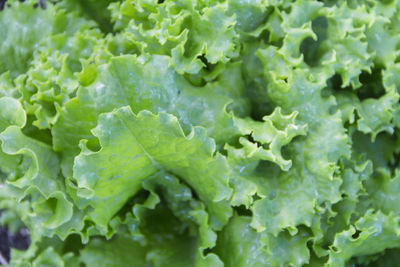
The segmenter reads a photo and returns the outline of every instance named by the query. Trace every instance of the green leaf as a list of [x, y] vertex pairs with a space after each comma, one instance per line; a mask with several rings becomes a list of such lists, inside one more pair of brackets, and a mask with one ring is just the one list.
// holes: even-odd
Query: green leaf
[[[230, 196], [231, 190], [228, 186], [229, 170], [225, 158], [219, 154], [214, 155], [215, 151], [215, 143], [206, 134], [204, 128], [194, 127], [192, 132], [186, 137], [175, 116], [164, 113], [154, 115], [147, 111], [140, 112], [137, 116], [132, 113], [130, 107], [123, 107], [113, 112], [100, 115], [99, 124], [92, 132], [100, 139], [101, 149], [97, 152], [89, 151], [82, 142], [82, 153], [75, 159], [74, 170], [74, 176], [78, 185], [78, 196], [91, 201], [87, 204], [94, 208], [90, 213], [94, 222], [104, 227], [112, 217], [130, 197], [138, 192], [144, 179], [158, 171], [163, 169], [178, 176], [191, 186], [205, 203], [211, 214], [212, 226], [219, 228], [226, 222], [230, 215], [230, 208], [227, 200]], [[122, 168], [124, 172], [120, 172]]]
[[11, 195], [19, 202], [29, 195], [30, 201], [30, 205], [32, 209], [29, 213], [30, 218], [43, 226], [38, 232], [46, 232], [50, 235], [54, 229], [62, 225], [71, 219], [73, 211], [73, 205], [67, 198], [63, 190], [64, 186], [62, 181], [59, 176], [59, 161], [57, 155], [53, 152], [49, 146], [34, 139], [28, 137], [23, 134], [19, 126], [14, 125], [9, 127], [0, 134], [0, 139], [2, 142], [2, 150], [5, 154], [24, 159], [22, 163], [26, 165], [20, 172], [20, 176], [16, 176], [13, 180], [6, 181], [14, 191]]
[[302, 266], [309, 261], [310, 253], [306, 244], [310, 237], [309, 232], [301, 230], [298, 235], [292, 236], [286, 232], [275, 237], [266, 233], [258, 233], [250, 227], [250, 217], [242, 216], [234, 216], [219, 236], [216, 249], [215, 250], [227, 266]]
[[398, 226], [399, 218], [393, 215], [386, 215], [379, 211], [377, 213], [370, 210], [353, 225], [347, 230], [336, 235], [335, 240], [329, 254], [329, 260], [326, 266], [345, 266], [346, 261], [352, 257], [381, 252], [388, 248], [398, 247], [399, 243], [399, 238], [400, 230]]
[[69, 34], [89, 26], [74, 13], [66, 14], [63, 10], [58, 8], [52, 4], [47, 4], [45, 9], [39, 8], [35, 8], [36, 0], [23, 1], [25, 2], [14, 1], [10, 2], [10, 7], [7, 6], [0, 14], [0, 23], [5, 26], [0, 29], [0, 41], [2, 44], [0, 51], [0, 55], [3, 59], [0, 64], [0, 74], [8, 70], [13, 78], [27, 71], [35, 51], [41, 48], [42, 43], [53, 35], [61, 34], [65, 32]]
[[59, 118], [52, 129], [55, 150], [62, 152], [63, 156], [62, 162], [64, 175], [70, 178], [71, 174], [73, 157], [79, 153], [78, 144], [81, 139], [87, 139], [89, 147], [97, 147], [97, 142], [89, 131], [96, 126], [98, 115], [104, 112], [109, 112], [116, 108], [129, 105], [135, 113], [145, 109], [155, 112], [165, 111], [176, 116], [187, 133], [194, 126], [202, 126], [206, 128], [209, 135], [215, 138], [217, 143], [223, 140], [229, 139], [237, 134], [230, 115], [226, 111], [226, 106], [231, 102], [231, 98], [218, 92], [223, 88], [224, 82], [208, 85], [200, 89], [191, 85], [184, 77], [178, 75], [172, 68], [168, 67], [170, 58], [162, 56], [155, 56], [143, 64], [142, 59], [131, 56], [122, 56], [111, 59], [110, 63], [99, 66], [97, 72], [102, 74], [97, 76], [94, 82], [86, 87], [82, 87], [78, 90], [77, 97], [68, 101], [60, 111]]
[[[265, 246], [260, 239], [260, 235], [253, 229], [249, 225], [250, 221], [250, 217], [234, 216], [219, 235], [217, 246], [215, 249], [216, 252], [221, 258], [227, 267], [256, 266], [268, 266], [268, 258]], [[242, 256], [246, 254], [246, 258]]]
[[107, 267], [128, 266], [136, 267], [147, 266], [146, 261], [146, 254], [147, 250], [138, 243], [125, 236], [119, 235], [109, 241], [106, 241], [100, 238], [94, 238], [81, 252], [81, 261], [88, 266], [103, 266]]
[[228, 7], [226, 3], [222, 3], [206, 1], [194, 2], [181, 0], [179, 1], [167, 1], [161, 5], [154, 1], [138, 1], [134, 3], [129, 1], [113, 4], [111, 8], [116, 29], [124, 29], [123, 37], [135, 45], [142, 54], [158, 54], [172, 56], [171, 65], [180, 74], [187, 73], [196, 74], [206, 65], [198, 58], [202, 56], [211, 64], [226, 63], [231, 59], [238, 56], [238, 47], [236, 43], [238, 36], [235, 30], [236, 18], [228, 13]]
[[13, 98], [9, 97], [3, 97], [1, 98], [0, 99], [0, 132], [4, 131], [7, 127], [11, 125], [15, 125], [19, 127], [24, 127], [26, 123], [26, 115], [25, 111], [22, 107], [22, 105], [18, 101]]
[[[295, 121], [297, 115], [296, 111], [289, 115], [283, 115], [280, 108], [278, 108], [270, 115], [263, 117], [264, 122], [259, 122], [248, 119], [234, 118], [234, 124], [242, 135], [249, 135], [254, 139], [254, 143], [244, 138], [240, 138], [239, 142], [243, 147], [243, 152], [234, 152], [242, 154], [241, 159], [246, 156], [250, 160], [255, 160], [251, 158], [256, 158], [260, 160], [267, 160], [276, 163], [282, 170], [287, 171], [291, 166], [291, 161], [283, 159], [281, 152], [282, 147], [291, 142], [294, 137], [306, 134], [306, 125], [296, 126]], [[228, 146], [224, 147], [229, 151], [235, 149]], [[268, 149], [265, 148], [266, 145]]]
[[40, 267], [49, 266], [54, 267], [58, 266], [63, 267], [65, 266], [63, 259], [56, 253], [52, 247], [50, 247], [47, 249], [36, 258], [32, 263], [32, 267]]

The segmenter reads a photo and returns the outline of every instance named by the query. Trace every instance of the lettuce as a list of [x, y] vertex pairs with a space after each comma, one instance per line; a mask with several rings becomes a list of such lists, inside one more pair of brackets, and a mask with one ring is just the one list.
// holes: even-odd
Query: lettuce
[[12, 232], [24, 227], [30, 231], [31, 243], [27, 250], [11, 249], [10, 266], [255, 266], [394, 266], [399, 262], [400, 236], [400, 169], [399, 164], [400, 142], [399, 98], [400, 78], [400, 5], [398, 1], [235, 0], [136, 0], [78, 1], [74, 0], [0, 1], [0, 193], [1, 224], [6, 224]]

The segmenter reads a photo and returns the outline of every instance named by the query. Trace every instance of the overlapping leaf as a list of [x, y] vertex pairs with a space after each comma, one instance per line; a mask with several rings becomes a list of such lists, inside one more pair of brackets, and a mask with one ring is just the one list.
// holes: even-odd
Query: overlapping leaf
[[24, 1], [8, 0], [0, 14], [0, 208], [5, 209], [0, 220], [14, 231], [23, 226], [30, 230], [32, 242], [27, 251], [12, 250], [11, 266], [248, 266], [396, 266], [399, 243], [399, 157], [400, 150], [399, 61], [400, 1], [217, 0], [192, 0], [84, 1], [69, 0], [51, 1]]

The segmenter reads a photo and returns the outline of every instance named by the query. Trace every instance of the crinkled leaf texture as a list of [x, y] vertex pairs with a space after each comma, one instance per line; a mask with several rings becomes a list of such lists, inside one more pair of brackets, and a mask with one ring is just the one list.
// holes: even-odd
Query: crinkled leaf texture
[[145, 110], [135, 116], [130, 107], [123, 107], [113, 112], [100, 115], [98, 125], [93, 131], [94, 135], [99, 138], [101, 149], [97, 152], [88, 151], [83, 141], [81, 154], [75, 158], [74, 167], [74, 178], [77, 184], [77, 196], [94, 209], [90, 213], [93, 220], [96, 224], [106, 227], [107, 223], [126, 201], [140, 190], [143, 180], [160, 170], [164, 170], [178, 176], [191, 187], [205, 204], [210, 213], [213, 227], [219, 228], [226, 223], [231, 213], [231, 209], [228, 201], [232, 191], [228, 186], [229, 171], [226, 159], [218, 153], [215, 154], [215, 144], [213, 140], [207, 137], [204, 128], [195, 127], [187, 137], [180, 126], [176, 117], [165, 113], [155, 115]]
[[11, 249], [10, 266], [175, 266], [233, 267], [324, 266], [330, 267], [363, 266], [398, 266], [400, 243], [400, 168], [399, 164], [400, 146], [400, 1], [318, 0], [135, 0], [39, 0], [8, 0], [0, 2], [0, 220], [13, 232], [23, 227], [29, 229], [31, 242], [27, 250]]

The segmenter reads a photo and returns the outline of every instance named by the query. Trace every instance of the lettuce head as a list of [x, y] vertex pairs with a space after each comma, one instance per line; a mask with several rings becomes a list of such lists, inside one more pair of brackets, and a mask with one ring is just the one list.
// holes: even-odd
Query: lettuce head
[[0, 195], [1, 223], [14, 232], [23, 227], [29, 229], [31, 242], [27, 250], [11, 249], [10, 266], [38, 266], [223, 267], [295, 267], [400, 266], [400, 1], [396, 0], [130, 0], [0, 0]]

